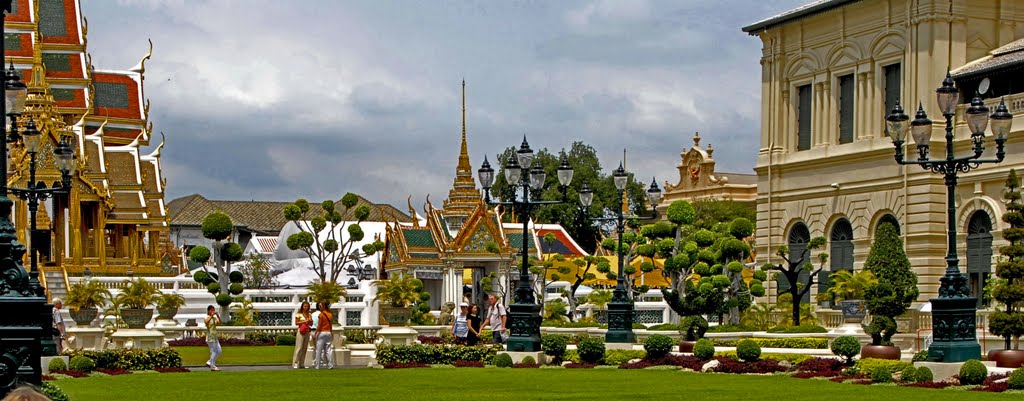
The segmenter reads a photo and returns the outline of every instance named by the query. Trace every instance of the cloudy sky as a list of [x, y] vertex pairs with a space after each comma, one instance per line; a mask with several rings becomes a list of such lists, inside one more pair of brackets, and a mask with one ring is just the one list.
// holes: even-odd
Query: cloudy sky
[[212, 199], [278, 200], [339, 198], [346, 192], [357, 192], [374, 201], [404, 206], [408, 194], [421, 202], [428, 193], [437, 206], [446, 195], [454, 175], [460, 132], [460, 80], [467, 80], [467, 113], [470, 157], [475, 170], [485, 154], [492, 156], [527, 135], [533, 148], [559, 149], [581, 139], [598, 149], [606, 169], [617, 164], [625, 147], [630, 157], [627, 168], [641, 176], [676, 181], [680, 150], [691, 145], [695, 130], [716, 147], [717, 170], [751, 173], [758, 146], [760, 41], [741, 32], [740, 27], [805, 3], [809, 0], [642, 1], [610, 0], [593, 2], [521, 0], [283, 1], [106, 0], [81, 2], [89, 24], [88, 45], [96, 68], [126, 69], [136, 64], [147, 49], [147, 37], [154, 41], [153, 58], [147, 63], [145, 94], [152, 101], [151, 120], [167, 136], [163, 164], [168, 183], [167, 200], [196, 192]]

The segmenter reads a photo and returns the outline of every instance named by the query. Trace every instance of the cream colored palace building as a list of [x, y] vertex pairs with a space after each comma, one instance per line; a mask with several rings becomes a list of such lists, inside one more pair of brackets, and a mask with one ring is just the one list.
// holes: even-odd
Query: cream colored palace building
[[[946, 238], [946, 188], [941, 175], [927, 172], [918, 166], [899, 166], [894, 160], [894, 146], [884, 131], [884, 118], [898, 98], [912, 119], [920, 101], [934, 123], [931, 150], [933, 159], [945, 157], [944, 120], [936, 104], [935, 91], [950, 68], [960, 90], [960, 103], [969, 102], [983, 78], [989, 78], [990, 88], [982, 97], [992, 110], [1002, 96], [1015, 116], [1004, 162], [960, 174], [956, 194], [957, 245], [961, 271], [970, 274], [972, 291], [979, 291], [992, 271], [1002, 241], [1003, 185], [1010, 169], [1024, 170], [1024, 52], [1024, 0], [821, 0], [742, 28], [762, 40], [762, 105], [761, 144], [755, 170], [757, 174], [757, 255], [773, 255], [781, 244], [799, 251], [806, 239], [824, 235], [831, 260], [824, 270], [861, 269], [877, 226], [884, 220], [896, 221], [919, 279], [922, 303], [937, 295], [938, 280], [945, 270]], [[957, 111], [955, 146], [958, 154], [968, 154], [970, 132], [961, 119], [966, 105], [961, 104]], [[985, 159], [994, 157], [995, 145], [988, 134]], [[913, 140], [908, 138], [906, 158], [917, 158]], [[771, 284], [771, 294], [777, 294], [777, 285]]]

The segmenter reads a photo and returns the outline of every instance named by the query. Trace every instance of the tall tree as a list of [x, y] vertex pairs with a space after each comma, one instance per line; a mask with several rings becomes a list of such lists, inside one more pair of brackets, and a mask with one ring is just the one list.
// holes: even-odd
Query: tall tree
[[[801, 323], [801, 301], [814, 285], [816, 278], [824, 267], [828, 257], [828, 253], [820, 252], [818, 256], [819, 266], [816, 271], [810, 260], [810, 251], [821, 248], [825, 243], [825, 238], [820, 236], [811, 239], [799, 257], [791, 258], [789, 254], [789, 248], [785, 245], [779, 246], [775, 255], [785, 262], [777, 264], [767, 263], [760, 268], [764, 271], [775, 271], [789, 282], [788, 292], [791, 296], [792, 316], [792, 324], [798, 327]], [[801, 274], [804, 270], [810, 272], [805, 281], [801, 281]]]
[[1021, 202], [1020, 181], [1015, 171], [1011, 170], [1006, 183], [1006, 191], [1004, 195], [1007, 211], [1001, 219], [1011, 226], [1003, 229], [1003, 236], [1010, 244], [999, 248], [1000, 252], [1005, 259], [999, 261], [996, 268], [996, 273], [999, 278], [993, 286], [992, 293], [995, 300], [1005, 306], [1005, 310], [996, 310], [989, 319], [991, 333], [1005, 338], [1005, 350], [1015, 349], [1010, 341], [1024, 335], [1024, 313], [1020, 310], [1024, 301], [1024, 233], [1024, 206]]
[[873, 345], [891, 345], [890, 339], [898, 331], [894, 318], [902, 314], [908, 309], [919, 294], [916, 275], [913, 271], [903, 247], [903, 243], [895, 226], [885, 221], [876, 230], [875, 237], [863, 268], [873, 273], [879, 279], [877, 283], [867, 288], [865, 292], [866, 307], [872, 316], [872, 322], [864, 331], [871, 336]]
[[194, 262], [205, 265], [212, 257], [216, 275], [214, 276], [205, 271], [195, 273], [194, 280], [206, 285], [208, 291], [216, 296], [216, 302], [221, 308], [221, 316], [230, 319], [229, 307], [234, 300], [233, 295], [240, 295], [244, 289], [244, 276], [240, 271], [232, 270], [232, 263], [243, 259], [243, 250], [239, 244], [232, 242], [223, 242], [231, 237], [234, 227], [231, 218], [226, 214], [218, 211], [211, 213], [204, 218], [201, 225], [202, 236], [215, 242], [212, 251], [204, 246], [196, 246], [189, 251], [189, 258]]
[[[348, 262], [358, 257], [353, 251], [356, 244], [363, 240], [365, 234], [359, 224], [370, 216], [370, 208], [365, 205], [356, 206], [358, 202], [358, 196], [347, 192], [341, 201], [344, 211], [337, 211], [335, 201], [325, 200], [320, 205], [321, 215], [309, 216], [311, 208], [308, 201], [300, 198], [292, 204], [285, 206], [283, 216], [297, 226], [301, 231], [288, 236], [286, 246], [292, 250], [300, 250], [307, 254], [320, 281], [336, 283]], [[365, 255], [373, 255], [385, 248], [382, 241], [376, 240], [361, 247]], [[355, 222], [344, 222], [344, 215], [354, 207]], [[346, 239], [338, 228], [345, 225]]]

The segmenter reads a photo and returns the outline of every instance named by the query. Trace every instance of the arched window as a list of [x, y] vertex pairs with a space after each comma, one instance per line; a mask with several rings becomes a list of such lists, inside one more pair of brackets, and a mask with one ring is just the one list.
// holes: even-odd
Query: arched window
[[829, 274], [842, 270], [852, 271], [854, 266], [854, 258], [853, 231], [851, 223], [845, 218], [840, 218], [833, 226], [830, 235], [830, 272], [822, 271], [819, 276], [819, 285], [818, 289], [819, 293], [824, 293], [828, 288]]
[[[807, 227], [804, 223], [796, 223], [791, 230], [789, 234], [787, 243], [789, 250], [789, 260], [796, 261], [802, 258], [804, 262], [811, 262], [809, 252], [807, 252], [807, 244], [810, 240], [810, 233]], [[779, 274], [778, 284], [779, 294], [782, 294], [789, 290], [790, 284], [783, 274]], [[802, 269], [798, 277], [798, 282], [802, 283], [806, 283], [811, 272]], [[806, 293], [801, 302], [806, 303], [810, 301], [810, 292]]]
[[971, 296], [978, 298], [978, 305], [982, 306], [982, 298], [985, 282], [991, 276], [992, 252], [992, 225], [990, 217], [986, 211], [978, 210], [972, 214], [967, 226], [967, 267]]
[[[879, 220], [878, 225], [886, 223], [890, 223], [896, 228], [897, 234], [902, 234], [900, 224], [898, 220], [895, 215], [890, 214], [886, 214]], [[876, 228], [877, 231], [877, 225]]]

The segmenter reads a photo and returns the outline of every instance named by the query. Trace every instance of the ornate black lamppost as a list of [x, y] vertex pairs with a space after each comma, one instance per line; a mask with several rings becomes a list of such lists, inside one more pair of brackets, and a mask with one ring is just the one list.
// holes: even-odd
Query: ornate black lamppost
[[[634, 303], [631, 296], [626, 288], [626, 277], [624, 266], [623, 236], [625, 231], [625, 218], [634, 216], [624, 216], [623, 211], [624, 201], [623, 201], [628, 181], [628, 175], [621, 164], [613, 173], [613, 181], [618, 193], [619, 205], [617, 209], [617, 216], [609, 218], [597, 218], [592, 220], [601, 221], [615, 221], [618, 238], [617, 259], [618, 274], [616, 287], [613, 292], [613, 297], [608, 306], [608, 329], [606, 333], [606, 343], [634, 343], [636, 338], [632, 328], [634, 311]], [[647, 193], [648, 200], [651, 204], [656, 217], [656, 208], [662, 198], [662, 192], [653, 178]], [[592, 202], [593, 196], [592, 190], [585, 183], [580, 192], [580, 198], [584, 208], [588, 208]]]
[[[947, 233], [948, 239], [947, 266], [944, 276], [940, 278], [939, 296], [932, 299], [933, 342], [929, 348], [929, 361], [960, 362], [972, 359], [980, 359], [980, 346], [976, 338], [976, 297], [971, 297], [967, 278], [959, 271], [956, 244], [955, 192], [958, 172], [966, 173], [986, 163], [1001, 163], [1005, 157], [1004, 146], [1012, 124], [1012, 117], [1002, 100], [991, 117], [981, 98], [976, 96], [964, 115], [973, 141], [973, 153], [960, 157], [954, 157], [954, 145], [953, 120], [958, 100], [958, 91], [948, 73], [940, 88], [936, 89], [939, 108], [945, 118], [945, 134], [946, 154], [944, 159], [930, 160], [928, 156], [933, 124], [920, 105], [914, 120], [907, 124], [909, 119], [898, 102], [886, 119], [886, 128], [896, 148], [895, 159], [901, 165], [913, 164], [943, 176], [947, 190]], [[981, 159], [985, 149], [985, 130], [990, 121], [996, 147], [996, 159]], [[918, 152], [918, 160], [904, 160], [903, 147], [908, 130], [912, 133]]]
[[[529, 222], [531, 213], [536, 206], [564, 203], [567, 189], [573, 178], [573, 170], [563, 152], [560, 166], [557, 170], [560, 191], [563, 197], [562, 201], [545, 201], [532, 199], [530, 195], [531, 191], [538, 194], [544, 189], [547, 175], [541, 164], [533, 164], [534, 155], [525, 138], [515, 156], [509, 159], [504, 168], [505, 177], [509, 185], [507, 193], [501, 196], [509, 201], [491, 202], [490, 190], [494, 182], [494, 172], [486, 158], [478, 171], [478, 175], [485, 193], [485, 201], [490, 205], [502, 205], [509, 206], [520, 215], [523, 223], [522, 262], [519, 281], [515, 294], [514, 302], [510, 305], [508, 328], [510, 332], [507, 347], [508, 351], [537, 352], [541, 350], [540, 335], [541, 311], [542, 305], [537, 303], [530, 280], [528, 243], [529, 239]], [[518, 198], [516, 192], [520, 187], [522, 191]]]

